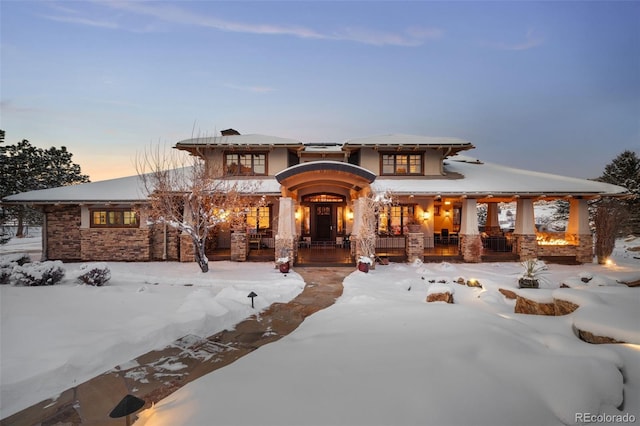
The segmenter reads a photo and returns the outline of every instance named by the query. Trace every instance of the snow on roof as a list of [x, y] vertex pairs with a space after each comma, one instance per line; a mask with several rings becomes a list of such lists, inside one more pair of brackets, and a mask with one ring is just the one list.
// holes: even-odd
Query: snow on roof
[[[484, 163], [466, 156], [454, 156], [444, 162], [444, 170], [450, 176], [414, 178], [399, 178], [377, 177], [372, 184], [374, 191], [391, 191], [398, 194], [414, 194], [485, 195], [489, 194], [496, 195], [620, 195], [629, 194], [626, 189], [616, 185], [576, 178], [525, 170], [489, 163]], [[26, 192], [5, 197], [3, 201], [15, 203], [94, 202], [137, 202], [146, 200], [147, 194], [140, 176], [127, 177], [62, 187]], [[280, 195], [280, 185], [274, 176], [250, 179], [256, 186], [254, 193], [261, 195]], [[243, 183], [248, 180], [240, 178], [231, 182]], [[308, 167], [309, 163], [303, 163], [298, 167]], [[354, 169], [360, 166], [348, 165]], [[336, 162], [324, 161], [332, 164]]]
[[[35, 204], [62, 203], [82, 203], [103, 202], [118, 203], [145, 202], [148, 198], [148, 194], [140, 177], [137, 175], [133, 176], [88, 183], [26, 192], [5, 197], [2, 201], [13, 203], [31, 203]], [[280, 194], [280, 184], [272, 177], [251, 180], [251, 192], [262, 195]], [[231, 185], [236, 183], [241, 187], [248, 179], [234, 179], [229, 181]]]
[[342, 144], [305, 144], [304, 153], [343, 153]]
[[396, 145], [394, 146], [411, 145], [438, 146], [468, 146], [469, 149], [474, 147], [470, 142], [461, 139], [449, 137], [434, 137], [400, 134], [390, 134], [388, 135], [383, 135], [360, 138], [352, 139], [345, 142], [345, 145]]
[[25, 192], [5, 197], [2, 201], [9, 202], [22, 202], [35, 203], [42, 202], [46, 203], [55, 202], [96, 202], [100, 201], [121, 202], [133, 202], [146, 200], [148, 194], [139, 175], [94, 182]]
[[463, 178], [429, 178], [399, 179], [379, 177], [373, 184], [375, 190], [382, 191], [391, 191], [395, 193], [469, 195], [477, 194], [508, 195], [612, 195], [619, 195], [629, 193], [625, 188], [615, 185], [583, 179], [525, 170], [489, 163], [485, 163], [473, 158], [462, 156], [454, 156], [444, 161], [444, 171], [448, 174], [458, 174]]
[[234, 135], [207, 137], [193, 138], [184, 140], [177, 143], [176, 147], [196, 145], [220, 145], [224, 146], [233, 145], [237, 145], [241, 146], [250, 145], [258, 146], [263, 145], [272, 146], [270, 145], [303, 146], [302, 142], [297, 140], [273, 136], [257, 134], [247, 134], [245, 135]]

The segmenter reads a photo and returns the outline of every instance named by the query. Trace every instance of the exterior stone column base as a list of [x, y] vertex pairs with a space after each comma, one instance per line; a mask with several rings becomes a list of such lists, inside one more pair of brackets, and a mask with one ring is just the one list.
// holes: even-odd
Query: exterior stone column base
[[521, 261], [530, 259], [534, 259], [538, 257], [537, 248], [537, 242], [535, 234], [514, 234], [516, 245], [516, 252], [519, 256]]
[[[365, 253], [365, 249], [363, 247], [362, 240], [356, 236], [351, 238], [351, 249], [355, 264], [358, 264], [358, 261], [361, 256], [371, 257], [371, 253]], [[370, 269], [375, 269], [375, 261], [370, 265]], [[375, 248], [375, 243], [374, 246]], [[371, 259], [374, 260], [376, 259]]]
[[582, 235], [577, 235], [578, 243], [576, 250], [576, 261], [582, 263], [592, 263], [594, 258], [593, 237], [591, 234], [586, 234]]
[[421, 233], [410, 233], [406, 234], [406, 242], [405, 246], [407, 261], [411, 263], [417, 260], [424, 261], [424, 234], [420, 232]]
[[232, 261], [243, 262], [247, 260], [248, 254], [249, 249], [247, 236], [246, 232], [236, 232], [231, 232], [231, 239], [230, 260]]
[[297, 256], [297, 249], [296, 238], [292, 237], [281, 237], [278, 235], [276, 235], [275, 240], [275, 250], [274, 252], [275, 256], [274, 260], [285, 257], [288, 257], [290, 264], [294, 264]]
[[186, 234], [180, 234], [180, 262], [195, 262], [195, 249], [192, 238]]
[[482, 260], [482, 244], [481, 235], [477, 234], [460, 234], [460, 247], [461, 253], [465, 262], [472, 263], [480, 263]]

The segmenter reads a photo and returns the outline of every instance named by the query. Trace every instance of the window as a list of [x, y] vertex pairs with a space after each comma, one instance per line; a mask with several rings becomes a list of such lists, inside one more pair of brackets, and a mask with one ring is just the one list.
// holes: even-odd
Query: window
[[422, 154], [381, 154], [381, 169], [383, 175], [418, 175], [422, 174]]
[[91, 227], [139, 227], [138, 215], [137, 212], [129, 209], [110, 209], [106, 210], [91, 210]]
[[270, 228], [271, 220], [271, 210], [270, 206], [264, 206], [260, 207], [251, 207], [247, 215], [247, 227], [250, 229], [254, 229], [257, 231], [268, 229]]
[[405, 232], [405, 228], [414, 217], [414, 205], [398, 205], [396, 206], [390, 206], [380, 210], [378, 220], [378, 231], [381, 234], [396, 235], [403, 235]]
[[225, 153], [225, 171], [227, 175], [266, 175], [266, 154], [262, 153]]

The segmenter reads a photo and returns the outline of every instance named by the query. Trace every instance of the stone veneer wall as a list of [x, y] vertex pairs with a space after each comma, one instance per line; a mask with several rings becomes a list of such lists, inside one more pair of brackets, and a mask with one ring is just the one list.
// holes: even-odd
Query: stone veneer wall
[[591, 234], [586, 234], [582, 235], [578, 235], [578, 246], [576, 252], [576, 261], [583, 263], [592, 263], [594, 258], [593, 237]]
[[538, 247], [536, 238], [536, 234], [514, 234], [516, 246], [515, 252], [520, 256], [520, 260], [525, 261], [523, 260], [533, 259], [538, 257]]
[[538, 245], [538, 257], [555, 256], [576, 256], [577, 246], [575, 245]]
[[416, 233], [409, 232], [411, 233], [406, 234], [406, 251], [407, 261], [411, 263], [418, 259], [423, 262], [424, 258], [424, 234], [420, 232]]
[[180, 234], [179, 238], [180, 242], [179, 246], [180, 258], [179, 257], [180, 262], [195, 262], [195, 250], [192, 239], [189, 235], [184, 234]]
[[166, 259], [163, 259], [165, 248], [165, 229], [163, 224], [155, 224], [150, 227], [151, 232], [150, 236], [151, 252], [151, 260], [163, 260], [176, 261], [180, 259], [180, 231], [171, 226], [166, 226]]
[[549, 256], [575, 256], [577, 261], [583, 263], [591, 263], [593, 260], [593, 237], [589, 234], [584, 235], [575, 235], [573, 239], [578, 242], [577, 244], [563, 245], [538, 245], [538, 257]]
[[147, 261], [151, 260], [150, 239], [150, 230], [147, 228], [89, 228], [80, 230], [81, 260], [86, 261]]
[[231, 241], [230, 260], [242, 262], [247, 260], [249, 248], [247, 236], [246, 232], [236, 232], [231, 233]]
[[482, 242], [480, 234], [460, 234], [460, 250], [464, 261], [472, 263], [478, 263], [482, 261]]
[[81, 210], [79, 205], [65, 205], [63, 206], [46, 206], [44, 211], [46, 215], [46, 234], [47, 248], [46, 259], [52, 260], [73, 261], [82, 260], [80, 236], [81, 216]]

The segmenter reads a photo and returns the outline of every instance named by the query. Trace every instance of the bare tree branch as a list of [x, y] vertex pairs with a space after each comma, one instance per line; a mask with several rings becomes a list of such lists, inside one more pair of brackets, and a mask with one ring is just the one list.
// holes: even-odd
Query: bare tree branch
[[202, 158], [174, 150], [168, 150], [158, 145], [150, 147], [136, 158], [136, 169], [150, 198], [150, 219], [157, 222], [165, 223], [190, 236], [193, 243], [196, 260], [203, 273], [208, 271], [208, 261], [205, 251], [206, 241], [211, 231], [222, 223], [230, 223], [232, 227], [244, 226], [247, 212], [252, 205], [259, 205], [264, 202], [263, 198], [246, 195], [255, 192], [255, 185], [249, 180], [227, 179], [222, 170], [215, 170], [207, 166]]

